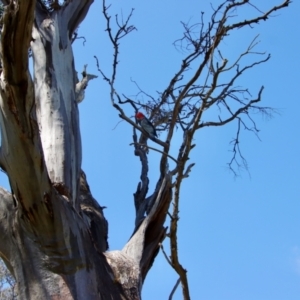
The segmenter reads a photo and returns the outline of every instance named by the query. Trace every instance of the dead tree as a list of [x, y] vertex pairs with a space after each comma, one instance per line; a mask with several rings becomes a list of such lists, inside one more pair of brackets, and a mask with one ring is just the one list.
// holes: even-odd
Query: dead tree
[[[0, 118], [2, 142], [0, 152], [0, 165], [9, 178], [11, 193], [0, 187], [0, 255], [17, 282], [16, 289], [19, 299], [140, 299], [143, 283], [165, 238], [170, 240], [170, 256], [163, 251], [169, 263], [179, 275], [179, 279], [171, 293], [170, 298], [181, 281], [184, 299], [190, 299], [187, 272], [180, 263], [177, 244], [177, 232], [180, 190], [183, 179], [187, 178], [194, 164], [188, 162], [191, 150], [195, 147], [194, 136], [196, 131], [209, 126], [222, 126], [235, 121], [238, 127], [233, 144], [233, 157], [228, 166], [234, 170], [233, 163], [244, 163], [239, 147], [239, 138], [242, 128], [256, 133], [257, 129], [250, 112], [271, 113], [271, 108], [258, 106], [262, 98], [263, 86], [253, 98], [247, 88], [238, 87], [237, 82], [242, 75], [250, 69], [268, 60], [271, 56], [254, 52], [257, 41], [256, 37], [237, 59], [231, 62], [222, 55], [222, 43], [229, 33], [266, 21], [272, 13], [289, 5], [291, 1], [287, 0], [263, 13], [256, 8], [257, 17], [244, 20], [232, 17], [240, 6], [254, 6], [248, 1], [225, 1], [214, 10], [209, 22], [205, 23], [203, 15], [198, 25], [184, 24], [184, 36], [174, 44], [188, 52], [167, 87], [155, 98], [149, 95], [146, 102], [128, 98], [115, 88], [120, 40], [136, 28], [129, 25], [130, 16], [123, 23], [116, 17], [116, 32], [112, 27], [112, 21], [104, 0], [103, 13], [107, 23], [107, 33], [114, 50], [112, 74], [108, 76], [103, 70], [98, 69], [111, 87], [110, 96], [112, 104], [119, 114], [133, 129], [133, 152], [141, 160], [141, 176], [134, 197], [136, 220], [132, 236], [121, 251], [107, 251], [107, 224], [101, 207], [91, 194], [86, 177], [81, 168], [81, 141], [78, 117], [78, 103], [84, 99], [84, 92], [89, 80], [96, 77], [84, 70], [80, 81], [75, 70], [72, 44], [76, 30], [85, 17], [93, 0], [43, 1], [1, 0], [4, 6], [1, 35]], [[158, 147], [147, 146], [148, 136], [134, 120], [124, 113], [123, 105], [131, 105], [133, 115], [139, 110], [145, 111], [158, 130], [167, 134], [165, 139], [153, 138]], [[160, 176], [155, 189], [149, 193], [148, 164], [147, 155], [149, 150], [161, 152]], [[169, 155], [176, 127], [180, 129], [183, 139], [176, 158]], [[245, 65], [242, 60], [250, 53], [255, 53], [262, 58]], [[215, 118], [206, 120], [206, 111], [218, 108]], [[31, 75], [28, 67], [29, 55], [33, 58], [34, 69]], [[169, 230], [164, 225], [168, 214], [170, 218]], [[139, 139], [136, 131], [142, 132]]]

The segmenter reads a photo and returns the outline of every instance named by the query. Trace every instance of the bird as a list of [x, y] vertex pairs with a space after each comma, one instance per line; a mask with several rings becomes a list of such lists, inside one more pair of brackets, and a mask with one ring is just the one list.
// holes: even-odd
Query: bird
[[154, 125], [145, 117], [143, 113], [139, 112], [137, 112], [135, 117], [137, 121], [145, 132], [149, 134], [150, 138], [154, 138], [158, 136], [157, 135]]

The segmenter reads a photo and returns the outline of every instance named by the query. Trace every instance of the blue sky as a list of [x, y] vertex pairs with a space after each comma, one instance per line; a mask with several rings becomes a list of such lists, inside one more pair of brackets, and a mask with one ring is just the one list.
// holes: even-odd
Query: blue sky
[[[298, 94], [300, 62], [299, 58], [300, 38], [299, 16], [300, 2], [295, 0], [287, 9], [277, 12], [276, 16], [254, 28], [232, 34], [224, 44], [224, 52], [230, 60], [241, 49], [245, 49], [258, 32], [260, 43], [257, 49], [272, 54], [271, 60], [250, 72], [239, 83], [250, 88], [255, 96], [261, 85], [265, 86], [262, 105], [275, 107], [281, 113], [270, 119], [255, 116], [260, 132], [260, 142], [253, 134], [242, 132], [241, 148], [248, 162], [250, 175], [243, 171], [237, 179], [228, 171], [226, 164], [231, 158], [229, 141], [234, 137], [236, 126], [232, 124], [222, 128], [206, 128], [196, 134], [196, 146], [191, 156], [191, 162], [197, 162], [190, 176], [184, 183], [181, 196], [179, 231], [179, 253], [182, 264], [188, 270], [191, 298], [205, 300], [297, 300], [300, 294], [300, 166], [299, 119], [300, 103]], [[94, 195], [101, 205], [108, 207], [105, 211], [109, 224], [109, 242], [111, 250], [122, 248], [131, 234], [134, 226], [134, 213], [133, 196], [140, 176], [140, 164], [131, 147], [132, 131], [130, 125], [120, 121], [116, 110], [111, 107], [108, 87], [100, 76], [91, 82], [86, 92], [86, 99], [79, 105], [83, 148], [83, 167]], [[157, 96], [156, 91], [162, 91], [178, 68], [183, 57], [171, 44], [182, 35], [180, 21], [197, 23], [202, 10], [209, 19], [211, 10], [209, 1], [136, 1], [128, 1], [114, 1], [111, 11], [112, 15], [117, 13], [127, 15], [131, 8], [135, 8], [132, 22], [138, 29], [122, 41], [117, 84], [118, 91], [132, 97], [138, 92], [131, 79], [136, 81], [147, 93]], [[80, 73], [84, 64], [88, 64], [88, 72], [99, 76], [93, 56], [97, 55], [102, 69], [109, 74], [112, 61], [112, 49], [104, 32], [105, 23], [101, 13], [101, 1], [95, 1], [85, 22], [80, 26], [79, 35], [84, 35], [87, 41], [83, 47], [81, 39], [75, 43], [74, 48], [77, 69]], [[143, 300], [167, 299], [178, 277], [167, 264], [163, 256], [159, 254], [145, 281], [143, 292]], [[152, 189], [159, 175], [159, 154], [150, 152], [149, 156], [150, 184]], [[255, 13], [255, 10], [237, 11], [244, 16]], [[180, 286], [173, 299], [182, 299]], [[181, 135], [177, 135], [174, 141], [174, 148], [180, 141]], [[3, 175], [0, 179], [3, 186], [8, 187]], [[272, 0], [267, 3], [278, 4], [282, 0]], [[127, 112], [131, 117], [133, 113], [129, 108]], [[168, 240], [164, 246], [168, 252]], [[258, 6], [263, 10], [267, 7]]]

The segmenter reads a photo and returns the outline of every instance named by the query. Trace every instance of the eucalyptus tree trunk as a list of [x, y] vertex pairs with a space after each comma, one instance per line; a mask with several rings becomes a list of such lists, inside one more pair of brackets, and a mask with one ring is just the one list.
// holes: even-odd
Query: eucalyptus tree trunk
[[[80, 134], [78, 104], [82, 99], [85, 87], [92, 76], [85, 73], [79, 82], [76, 74], [72, 49], [72, 35], [87, 13], [93, 0], [79, 0], [67, 1], [61, 6], [55, 1], [49, 1], [54, 5], [48, 6], [42, 1], [3, 1], [4, 7], [3, 24], [1, 36], [1, 52], [2, 70], [0, 78], [0, 117], [2, 142], [0, 156], [0, 167], [7, 173], [11, 188], [11, 193], [0, 187], [0, 255], [16, 280], [18, 299], [140, 299], [142, 284], [157, 252], [159, 243], [164, 237], [165, 230], [163, 226], [171, 196], [170, 179], [166, 176], [160, 180], [153, 198], [153, 209], [146, 218], [142, 217], [146, 208], [139, 212], [140, 219], [131, 238], [122, 251], [107, 252], [107, 224], [100, 206], [91, 194], [85, 175], [81, 168], [81, 139]], [[32, 55], [34, 69], [31, 75], [28, 68], [29, 48]]]

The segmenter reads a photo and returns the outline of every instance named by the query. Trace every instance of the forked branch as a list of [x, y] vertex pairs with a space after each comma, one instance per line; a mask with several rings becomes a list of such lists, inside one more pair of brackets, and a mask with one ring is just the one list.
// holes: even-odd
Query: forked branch
[[[250, 131], [257, 135], [259, 130], [251, 113], [271, 113], [272, 109], [258, 105], [262, 99], [263, 85], [259, 90], [257, 97], [253, 98], [247, 87], [242, 87], [240, 81], [244, 74], [259, 65], [268, 61], [271, 57], [260, 51], [255, 51], [258, 45], [257, 36], [251, 41], [246, 50], [230, 61], [221, 51], [223, 41], [236, 30], [248, 26], [252, 26], [266, 20], [276, 11], [288, 6], [292, 1], [284, 0], [280, 5], [271, 7], [265, 14], [248, 1], [236, 1], [226, 0], [214, 9], [207, 26], [202, 12], [199, 23], [191, 25], [183, 23], [184, 32], [182, 37], [175, 42], [175, 47], [187, 53], [180, 63], [179, 67], [164, 90], [158, 93], [156, 97], [147, 93], [139, 87], [138, 83], [134, 82], [138, 91], [135, 100], [130, 99], [122, 93], [118, 93], [115, 88], [118, 60], [120, 39], [136, 28], [128, 25], [132, 15], [132, 11], [124, 22], [120, 23], [116, 16], [117, 31], [113, 35], [111, 20], [104, 0], [103, 5], [103, 13], [107, 23], [106, 29], [110, 40], [114, 48], [112, 76], [108, 76], [98, 67], [103, 77], [110, 86], [110, 96], [113, 107], [118, 110], [120, 118], [125, 120], [133, 127], [135, 154], [140, 157], [142, 170], [141, 177], [135, 196], [135, 202], [137, 211], [143, 208], [136, 223], [135, 233], [124, 249], [129, 253], [133, 254], [132, 246], [135, 242], [139, 250], [134, 255], [145, 255], [143, 244], [146, 240], [153, 243], [159, 241], [150, 234], [149, 229], [158, 230], [152, 222], [159, 215], [159, 220], [164, 220], [168, 214], [170, 218], [170, 230], [167, 235], [170, 241], [170, 258], [162, 250], [168, 262], [179, 275], [179, 279], [170, 295], [171, 300], [180, 280], [184, 299], [190, 299], [187, 271], [181, 264], [179, 259], [177, 229], [178, 229], [180, 194], [183, 180], [188, 177], [194, 164], [188, 162], [192, 150], [196, 145], [194, 141], [195, 133], [202, 128], [223, 126], [231, 122], [237, 121], [238, 126], [236, 135], [232, 142], [233, 148], [233, 155], [228, 167], [236, 174], [234, 166], [247, 168], [247, 163], [241, 152], [239, 145], [241, 129]], [[121, 106], [129, 104], [135, 113], [141, 109], [145, 110], [158, 131], [164, 132], [166, 136], [164, 141], [152, 140], [162, 146], [162, 151], [145, 145], [148, 138], [138, 141], [135, 133], [135, 129], [142, 131], [124, 112]], [[146, 149], [155, 150], [161, 154], [160, 165], [160, 175], [155, 192], [147, 199], [148, 183], [148, 167], [147, 153]], [[257, 16], [240, 21], [236, 13], [236, 9], [243, 6], [256, 10]], [[160, 195], [163, 185], [168, 177], [172, 197], [172, 212], [168, 212], [171, 197], [169, 193], [164, 203]], [[174, 141], [175, 132], [177, 137], [181, 134], [180, 146], [176, 149]], [[264, 56], [259, 60], [253, 60], [249, 62], [250, 57]], [[149, 209], [145, 208], [148, 204], [141, 199], [152, 201]], [[146, 97], [147, 101], [138, 100], [141, 94]], [[169, 162], [175, 166], [169, 172]], [[157, 255], [153, 252], [151, 260]], [[147, 264], [140, 263], [144, 269]], [[160, 228], [160, 235], [164, 231]]]

